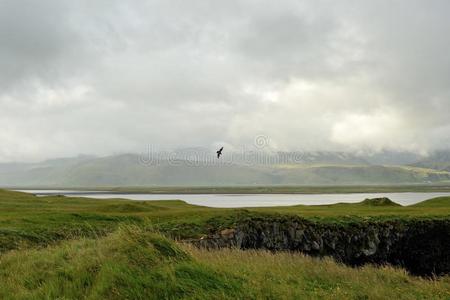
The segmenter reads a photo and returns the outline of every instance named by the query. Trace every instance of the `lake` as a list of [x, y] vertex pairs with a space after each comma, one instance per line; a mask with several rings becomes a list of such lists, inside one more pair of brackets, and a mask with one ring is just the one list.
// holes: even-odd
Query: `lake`
[[303, 204], [306, 205], [314, 205], [333, 204], [341, 202], [352, 203], [359, 202], [367, 198], [388, 197], [393, 201], [402, 205], [410, 205], [432, 198], [444, 196], [450, 196], [450, 192], [434, 193], [426, 192], [422, 193], [416, 192], [388, 193], [358, 193], [336, 194], [154, 194], [116, 193], [97, 191], [80, 191], [58, 190], [17, 190], [19, 191], [31, 193], [41, 196], [54, 195], [60, 195], [95, 198], [99, 199], [116, 198], [121, 198], [133, 200], [182, 200], [191, 204], [211, 207], [226, 208], [251, 207], [287, 206]]

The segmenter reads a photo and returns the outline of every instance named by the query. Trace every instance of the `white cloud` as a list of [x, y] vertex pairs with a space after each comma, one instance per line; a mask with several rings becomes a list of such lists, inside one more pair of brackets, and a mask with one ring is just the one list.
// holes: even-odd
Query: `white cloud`
[[414, 129], [410, 130], [408, 123], [404, 120], [402, 115], [394, 111], [384, 110], [379, 110], [369, 114], [357, 114], [353, 113], [347, 114], [333, 125], [331, 139], [335, 142], [347, 147], [352, 150], [356, 150], [365, 149], [373, 151], [380, 151], [386, 149], [392, 150], [415, 151], [422, 151], [424, 150], [415, 138], [415, 134]]
[[163, 148], [216, 145], [221, 142], [238, 149], [253, 144], [255, 136], [262, 134], [270, 137], [272, 147], [282, 150], [381, 150], [385, 148], [420, 151], [449, 147], [450, 109], [450, 37], [447, 33], [450, 23], [447, 14], [450, 4], [446, 1], [379, 1], [375, 2], [283, 1], [277, 3], [254, 1], [76, 1], [21, 1], [5, 0], [0, 2], [0, 121], [2, 142], [0, 161], [41, 159], [82, 153], [105, 154], [127, 151], [142, 152], [150, 144]]

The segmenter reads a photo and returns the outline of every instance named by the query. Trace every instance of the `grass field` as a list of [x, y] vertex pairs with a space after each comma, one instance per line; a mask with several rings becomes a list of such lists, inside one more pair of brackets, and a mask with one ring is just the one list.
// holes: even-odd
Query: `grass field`
[[193, 206], [181, 201], [130, 201], [121, 199], [101, 200], [55, 196], [39, 197], [23, 193], [0, 190], [0, 299], [83, 299], [140, 299], [170, 299], [182, 297], [198, 299], [229, 298], [265, 299], [326, 298], [359, 299], [383, 299], [394, 297], [401, 299], [449, 299], [450, 281], [448, 276], [433, 280], [410, 276], [400, 269], [367, 266], [361, 269], [354, 269], [335, 263], [329, 259], [319, 260], [292, 253], [270, 253], [263, 251], [219, 250], [213, 251], [199, 250], [183, 244], [178, 244], [163, 236], [181, 238], [198, 237], [218, 228], [229, 226], [240, 217], [255, 214], [295, 214], [310, 219], [328, 222], [374, 218], [450, 218], [450, 198], [439, 198], [406, 207], [389, 204], [379, 206], [369, 203], [238, 209], [222, 209]]
[[235, 209], [211, 208], [191, 205], [181, 201], [164, 200], [160, 201], [136, 201], [121, 199], [111, 199], [105, 200], [58, 196], [38, 197], [31, 194], [0, 190], [0, 251], [13, 249], [35, 245], [45, 245], [61, 240], [79, 237], [92, 237], [104, 235], [115, 230], [120, 223], [150, 226], [175, 238], [199, 237], [213, 230], [229, 226], [241, 217], [256, 214], [295, 214], [312, 220], [323, 221], [335, 221], [340, 222], [364, 219], [413, 218], [420, 217], [425, 218], [450, 217], [450, 197], [436, 199], [406, 207], [395, 205], [375, 206], [365, 203], [308, 206], [304, 205], [293, 206]]
[[385, 299], [394, 297], [398, 299], [449, 299], [450, 281], [448, 277], [431, 280], [408, 276], [404, 271], [387, 267], [379, 268], [368, 266], [358, 269], [342, 266], [328, 259], [321, 260], [305, 257], [299, 254], [287, 253], [274, 254], [263, 251], [249, 251], [229, 250], [211, 251], [201, 250], [185, 245], [178, 245], [162, 236], [134, 226], [122, 226], [117, 231], [103, 238], [67, 241], [55, 246], [42, 249], [30, 249], [8, 252], [0, 257], [0, 298], [5, 299], [175, 299], [179, 298], [198, 299]]

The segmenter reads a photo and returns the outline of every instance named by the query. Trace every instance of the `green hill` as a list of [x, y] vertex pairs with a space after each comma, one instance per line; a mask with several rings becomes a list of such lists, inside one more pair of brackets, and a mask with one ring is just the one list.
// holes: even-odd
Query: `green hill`
[[147, 163], [139, 155], [127, 154], [100, 158], [84, 157], [48, 161], [32, 164], [9, 164], [0, 166], [0, 186], [65, 187], [133, 186], [197, 186], [256, 185], [318, 185], [409, 184], [450, 182], [450, 172], [410, 166], [358, 164], [352, 160], [335, 163], [328, 157], [329, 162], [287, 163], [280, 164], [259, 162], [246, 163], [241, 161], [223, 160], [200, 161], [177, 160], [163, 160]]

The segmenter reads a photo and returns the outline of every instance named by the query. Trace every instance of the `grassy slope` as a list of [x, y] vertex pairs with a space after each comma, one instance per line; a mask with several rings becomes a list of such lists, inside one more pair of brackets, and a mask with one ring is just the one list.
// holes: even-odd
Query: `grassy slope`
[[123, 226], [114, 233], [99, 239], [84, 239], [73, 241], [67, 241], [59, 245], [38, 250], [32, 249], [13, 251], [0, 256], [0, 299], [173, 299], [177, 298], [200, 299], [311, 299], [323, 298], [336, 299], [385, 299], [394, 297], [398, 299], [445, 299], [449, 297], [450, 283], [448, 276], [437, 280], [428, 280], [408, 276], [404, 271], [391, 268], [378, 268], [367, 266], [361, 269], [354, 269], [337, 264], [328, 259], [320, 260], [304, 257], [299, 254], [280, 253], [274, 254], [263, 251], [247, 251], [231, 250], [209, 251], [195, 249], [188, 246], [180, 246], [161, 236], [134, 226]]
[[418, 207], [423, 208], [428, 208], [426, 209], [433, 208], [440, 208], [444, 209], [450, 207], [450, 197], [439, 197], [431, 199], [413, 205], [413, 207], [418, 208]]
[[98, 239], [86, 239], [65, 242], [57, 246], [39, 250], [12, 251], [0, 257], [0, 294], [0, 299], [150, 299], [171, 299], [186, 296], [193, 296], [205, 299], [214, 299], [223, 297], [235, 298], [241, 282], [231, 276], [227, 278], [206, 265], [195, 261], [172, 242], [161, 236], [135, 227], [123, 227], [106, 237]]
[[183, 246], [188, 255], [172, 243], [159, 235], [152, 233], [155, 229], [181, 237], [199, 236], [212, 228], [224, 226], [234, 221], [239, 214], [270, 213], [284, 213], [295, 214], [314, 219], [320, 218], [325, 221], [371, 217], [450, 217], [450, 197], [434, 199], [414, 206], [404, 207], [390, 205], [376, 206], [365, 204], [342, 204], [322, 206], [305, 206], [262, 208], [252, 208], [247, 210], [217, 209], [193, 206], [180, 201], [155, 201], [147, 202], [113, 199], [107, 200], [61, 197], [37, 197], [27, 194], [0, 190], [0, 288], [0, 298], [39, 299], [63, 297], [67, 299], [96, 298], [151, 298], [155, 299], [185, 297], [205, 299], [218, 298], [297, 298], [302, 295], [307, 298], [367, 298], [382, 299], [391, 296], [401, 299], [423, 298], [428, 299], [444, 299], [449, 297], [450, 284], [448, 276], [436, 281], [423, 280], [406, 275], [403, 271], [390, 268], [377, 268], [368, 266], [361, 269], [353, 269], [336, 264], [330, 260], [316, 260], [296, 254], [279, 253], [273, 254], [262, 251], [245, 252], [234, 250], [206, 251]]

